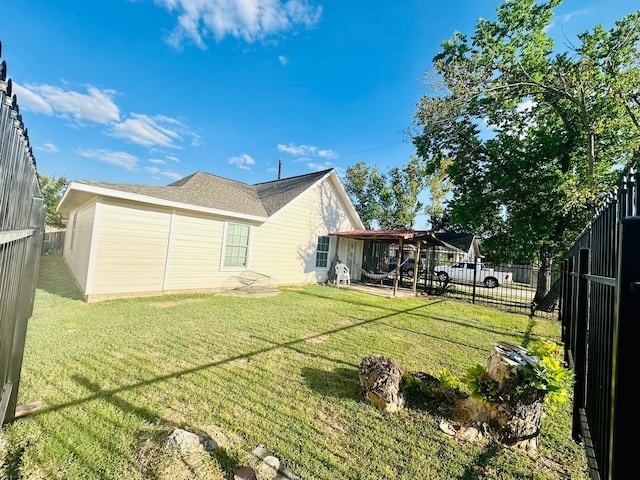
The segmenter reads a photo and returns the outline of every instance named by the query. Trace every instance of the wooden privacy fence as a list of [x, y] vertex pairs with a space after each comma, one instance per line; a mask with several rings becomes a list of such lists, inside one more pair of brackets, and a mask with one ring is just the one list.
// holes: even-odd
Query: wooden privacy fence
[[637, 379], [638, 345], [640, 336], [640, 162], [621, 177], [617, 191], [613, 193], [579, 237], [563, 260], [560, 315], [566, 358], [575, 375], [573, 415], [573, 436], [576, 441], [583, 441], [589, 457], [592, 479], [625, 479], [637, 468], [633, 451], [628, 447], [635, 435], [635, 384]]
[[48, 254], [54, 252], [62, 253], [64, 245], [65, 233], [63, 229], [58, 231], [45, 231], [44, 236], [42, 251], [43, 254]]
[[15, 416], [19, 383], [27, 324], [33, 310], [33, 302], [40, 256], [44, 223], [43, 201], [37, 176], [35, 161], [17, 104], [16, 96], [12, 96], [11, 79], [7, 80], [6, 61], [0, 65], [0, 389], [0, 424], [13, 420]]

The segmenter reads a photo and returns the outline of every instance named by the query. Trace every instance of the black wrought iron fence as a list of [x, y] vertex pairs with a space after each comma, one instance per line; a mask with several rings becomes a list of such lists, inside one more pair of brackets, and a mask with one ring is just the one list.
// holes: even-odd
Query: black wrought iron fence
[[[418, 289], [430, 294], [438, 294], [475, 303], [489, 305], [509, 311], [550, 318], [557, 318], [559, 310], [560, 282], [560, 269], [549, 272], [551, 289], [541, 302], [534, 303], [539, 275], [542, 275], [538, 267], [527, 265], [502, 265], [484, 264], [476, 260], [470, 260], [455, 262], [450, 260], [447, 252], [434, 252], [431, 256], [428, 252], [421, 263], [418, 273]], [[404, 271], [401, 286], [411, 285], [414, 271], [410, 268]]]
[[35, 160], [29, 142], [27, 131], [24, 127], [15, 96], [12, 96], [12, 82], [7, 77], [7, 66], [4, 60], [0, 67], [0, 387], [0, 424], [14, 420], [26, 333], [27, 321], [32, 315], [37, 273], [43, 237], [44, 215], [43, 201], [37, 176]]
[[634, 388], [640, 321], [640, 162], [621, 176], [618, 188], [603, 205], [566, 255], [562, 271], [560, 316], [567, 361], [575, 373], [573, 416], [573, 436], [576, 441], [583, 441], [590, 459], [592, 478], [620, 479], [627, 478], [636, 467], [633, 451], [625, 447], [635, 434], [633, 420], [636, 408], [630, 399], [635, 398]]

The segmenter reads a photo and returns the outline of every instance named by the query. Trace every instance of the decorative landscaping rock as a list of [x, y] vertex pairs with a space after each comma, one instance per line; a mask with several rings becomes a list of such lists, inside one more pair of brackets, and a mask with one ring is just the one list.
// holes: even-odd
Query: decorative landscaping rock
[[252, 458], [261, 462], [256, 468], [260, 480], [270, 479], [277, 480], [300, 480], [300, 478], [287, 468], [281, 466], [280, 459], [275, 456], [263, 445], [257, 445], [251, 453]]
[[208, 437], [200, 436], [182, 429], [175, 429], [170, 435], [167, 440], [166, 445], [169, 448], [174, 449], [182, 453], [203, 451], [206, 450], [213, 450], [219, 447], [216, 442], [209, 438]]
[[274, 479], [279, 472], [280, 464], [280, 460], [276, 457], [272, 455], [267, 455], [263, 460], [257, 467], [257, 471], [261, 478], [268, 479]]
[[364, 391], [365, 400], [366, 399], [380, 409], [389, 412], [395, 412], [404, 408], [406, 404], [406, 397], [404, 389], [403, 378], [404, 371], [398, 362], [391, 358], [377, 355], [373, 355], [364, 358], [360, 365], [359, 374], [359, 381], [360, 385]]
[[234, 472], [233, 480], [257, 480], [257, 477], [254, 471], [251, 467], [246, 466], [240, 468]]

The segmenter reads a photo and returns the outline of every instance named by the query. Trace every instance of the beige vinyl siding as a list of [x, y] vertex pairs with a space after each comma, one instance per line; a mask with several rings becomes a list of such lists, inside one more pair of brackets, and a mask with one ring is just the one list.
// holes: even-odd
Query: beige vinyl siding
[[[69, 252], [73, 215], [71, 211], [66, 238], [65, 257], [88, 301], [127, 295], [158, 294], [163, 292], [212, 291], [266, 283], [274, 285], [312, 283], [326, 280], [328, 268], [315, 268], [318, 236], [326, 236], [332, 232], [357, 229], [362, 227], [350, 214], [339, 193], [340, 186], [330, 176], [303, 193], [269, 218], [264, 224], [175, 208], [157, 206], [109, 197], [99, 197], [79, 209], [74, 242], [74, 252]], [[247, 269], [221, 268], [226, 222], [250, 225], [250, 243]], [[328, 263], [329, 267], [335, 255], [337, 239], [331, 236]], [[361, 242], [357, 242], [355, 258], [361, 257]], [[340, 251], [346, 247], [340, 242]]]
[[[251, 245], [251, 270], [270, 276], [273, 284], [313, 283], [326, 280], [328, 268], [315, 268], [317, 238], [318, 236], [341, 230], [351, 230], [358, 228], [354, 220], [347, 215], [345, 206], [329, 178], [305, 192], [259, 227], [254, 229]], [[335, 249], [334, 240], [332, 237], [329, 258], [330, 265]]]
[[223, 239], [224, 220], [215, 217], [184, 212], [175, 212], [172, 225], [171, 248], [168, 258], [166, 290], [198, 289], [221, 288], [229, 274], [220, 272], [220, 258]]
[[[67, 233], [65, 236], [65, 243], [63, 256], [77, 284], [84, 293], [86, 289], [88, 277], [90, 252], [92, 247], [91, 242], [94, 224], [94, 216], [96, 208], [96, 203], [94, 199], [88, 203], [71, 212], [67, 224]], [[75, 219], [75, 229], [74, 226], [74, 217]]]
[[162, 291], [171, 217], [171, 210], [122, 201], [105, 199], [100, 206], [97, 236], [95, 236], [95, 251], [92, 280], [88, 294], [98, 295], [100, 294]]

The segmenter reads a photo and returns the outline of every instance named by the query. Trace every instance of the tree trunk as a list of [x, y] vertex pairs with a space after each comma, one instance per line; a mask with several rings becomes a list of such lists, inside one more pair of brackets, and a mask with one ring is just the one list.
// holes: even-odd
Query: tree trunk
[[452, 414], [452, 423], [442, 421], [441, 426], [442, 430], [459, 438], [470, 440], [494, 440], [506, 445], [520, 447], [532, 452], [536, 450], [543, 410], [545, 391], [536, 389], [528, 385], [523, 388], [520, 377], [512, 372], [522, 370], [531, 370], [531, 364], [540, 361], [535, 357], [529, 356], [524, 348], [504, 342], [496, 342], [488, 361], [486, 370], [490, 379], [496, 382], [499, 401], [484, 402], [471, 397], [456, 399]]
[[371, 355], [364, 358], [361, 363], [359, 370], [359, 382], [364, 392], [365, 399], [381, 409], [390, 412], [395, 412], [404, 408], [406, 404], [406, 398], [403, 379], [404, 370], [397, 361], [391, 358], [378, 355]]
[[551, 278], [552, 260], [553, 256], [551, 247], [547, 245], [543, 245], [540, 249], [539, 255], [540, 263], [540, 268], [538, 273], [536, 293], [533, 300], [536, 304], [540, 304], [542, 300], [550, 290], [551, 286]]

